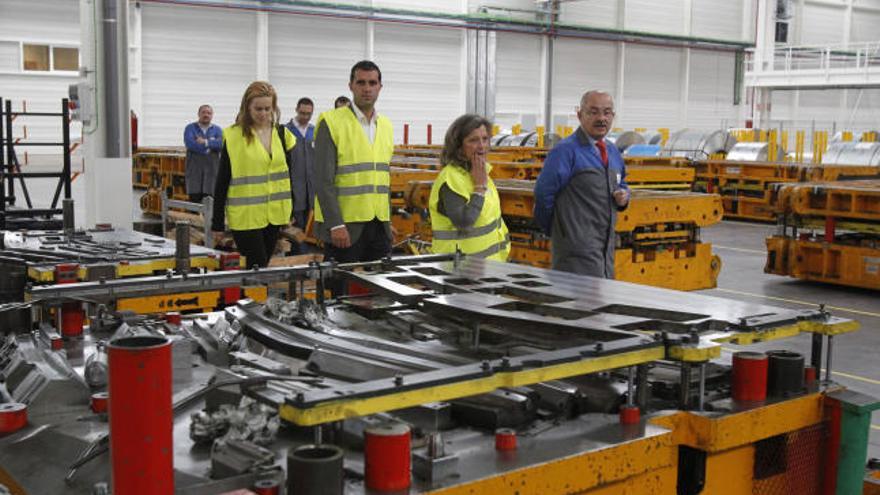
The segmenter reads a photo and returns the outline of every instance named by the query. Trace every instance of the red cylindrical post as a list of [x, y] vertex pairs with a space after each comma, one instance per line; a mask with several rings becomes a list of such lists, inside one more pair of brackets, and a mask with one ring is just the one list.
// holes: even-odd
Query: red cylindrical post
[[27, 406], [22, 403], [4, 403], [0, 405], [0, 434], [7, 434], [17, 431], [26, 426], [28, 422], [27, 415]]
[[432, 126], [431, 124], [427, 124], [427, 144], [430, 145], [432, 144]]
[[515, 430], [508, 428], [501, 428], [496, 430], [495, 437], [495, 448], [499, 451], [512, 451], [517, 449], [517, 438]]
[[165, 320], [167, 323], [180, 326], [182, 323], [182, 316], [180, 312], [166, 312], [165, 315]]
[[409, 142], [409, 124], [404, 124], [403, 133], [403, 144], [408, 146]]
[[831, 216], [827, 216], [825, 220], [825, 234], [824, 238], [826, 242], [833, 243], [835, 238], [836, 224], [836, 218]]
[[411, 435], [409, 426], [401, 423], [389, 423], [384, 425], [367, 428], [365, 432], [365, 481], [368, 488], [373, 490], [386, 491], [402, 490], [408, 488], [411, 482]]
[[272, 479], [267, 479], [265, 480], [260, 480], [254, 483], [253, 487], [251, 489], [255, 494], [260, 495], [280, 495], [280, 484], [278, 480]]
[[114, 493], [154, 495], [174, 494], [173, 463], [173, 436], [171, 344], [166, 338], [154, 336], [138, 336], [118, 339], [109, 343], [109, 392], [110, 448], [112, 468], [112, 489]]
[[638, 424], [640, 420], [640, 410], [638, 406], [630, 406], [624, 405], [620, 407], [619, 414], [619, 420], [621, 424], [627, 425]]
[[743, 351], [735, 353], [733, 357], [732, 398], [737, 401], [761, 401], [766, 399], [767, 389], [768, 356], [764, 353]]
[[109, 394], [106, 392], [98, 392], [92, 394], [90, 398], [90, 407], [93, 412], [97, 414], [106, 413], [108, 409], [108, 400]]
[[805, 383], [809, 386], [813, 384], [816, 381], [817, 377], [816, 367], [812, 366], [806, 366], [804, 369], [804, 379]]
[[80, 302], [67, 302], [62, 304], [61, 309], [61, 332], [64, 337], [73, 337], [80, 336], [83, 332], [85, 313]]

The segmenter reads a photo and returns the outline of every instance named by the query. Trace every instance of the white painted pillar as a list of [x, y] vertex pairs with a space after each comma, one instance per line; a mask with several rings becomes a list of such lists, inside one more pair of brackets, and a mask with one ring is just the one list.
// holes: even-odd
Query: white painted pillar
[[692, 24], [693, 10], [693, 0], [684, 0], [683, 11], [683, 35], [688, 36], [692, 34], [693, 28]]
[[617, 49], [618, 54], [617, 61], [617, 67], [615, 95], [615, 108], [617, 114], [622, 115], [625, 113], [625, 99], [624, 95], [625, 91], [625, 71], [626, 49], [626, 42], [617, 42]]
[[375, 21], [366, 21], [365, 40], [365, 45], [364, 58], [368, 60], [373, 60], [375, 55], [375, 50], [374, 46], [375, 42]]
[[689, 96], [690, 69], [691, 49], [689, 48], [684, 48], [681, 66], [681, 75], [680, 79], [681, 83], [680, 96], [680, 106], [681, 110], [679, 114], [679, 120], [678, 125], [681, 129], [687, 127]]
[[759, 0], [757, 18], [756, 23], [757, 27], [756, 31], [754, 69], [756, 71], [771, 70], [774, 62], [775, 36], [775, 2], [770, 0]]
[[139, 3], [130, 4], [129, 45], [129, 55], [130, 93], [129, 95], [131, 108], [140, 119], [143, 114], [143, 65], [142, 20], [142, 9]]
[[846, 47], [850, 44], [852, 35], [851, 34], [852, 30], [853, 10], [853, 0], [845, 0], [845, 8], [843, 28], [842, 37], [842, 44]]
[[268, 12], [262, 11], [256, 12], [256, 69], [255, 80], [269, 81], [269, 48], [268, 44], [269, 32]]
[[742, 10], [741, 39], [743, 41], [753, 41], [754, 32], [754, 28], [752, 24], [756, 10], [755, 2], [759, 1], [761, 0], [742, 0], [743, 9]]

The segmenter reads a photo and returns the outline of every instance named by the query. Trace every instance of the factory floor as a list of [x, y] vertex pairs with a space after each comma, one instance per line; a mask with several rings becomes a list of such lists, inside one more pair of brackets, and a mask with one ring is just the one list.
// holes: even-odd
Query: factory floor
[[[833, 315], [858, 320], [861, 324], [861, 331], [835, 338], [832, 368], [834, 380], [854, 390], [880, 398], [880, 298], [877, 291], [799, 281], [794, 279], [765, 274], [763, 270], [766, 254], [764, 239], [775, 232], [775, 225], [727, 221], [716, 225], [702, 230], [702, 240], [713, 244], [713, 251], [722, 258], [722, 267], [717, 288], [700, 292], [708, 295], [793, 309], [810, 308], [823, 303]], [[809, 355], [810, 337], [806, 334], [793, 339], [750, 346], [751, 349], [772, 349], [782, 347]], [[84, 178], [80, 177], [73, 183], [72, 194], [75, 200], [77, 225], [81, 226], [84, 219]], [[55, 187], [55, 180], [31, 180], [29, 186], [32, 198], [51, 198]], [[875, 412], [872, 421], [868, 456], [880, 458], [880, 412]], [[136, 221], [144, 219], [139, 207], [139, 199], [143, 191], [134, 190], [132, 207], [133, 217]], [[736, 350], [737, 346], [730, 345], [724, 348]]]
[[[819, 304], [824, 304], [831, 315], [858, 320], [862, 328], [854, 333], [834, 338], [832, 369], [833, 380], [851, 389], [880, 398], [880, 298], [877, 291], [801, 281], [791, 278], [763, 273], [766, 256], [765, 239], [775, 233], [776, 225], [728, 221], [724, 221], [719, 224], [702, 230], [702, 240], [713, 244], [713, 251], [722, 259], [722, 269], [715, 289], [700, 291], [702, 294], [793, 309], [815, 308]], [[748, 348], [766, 350], [781, 348], [797, 351], [809, 356], [811, 340], [809, 335], [802, 335], [792, 339], [753, 345]], [[880, 411], [874, 413], [871, 426], [868, 457], [880, 458]], [[740, 350], [738, 346], [729, 345], [724, 348]]]

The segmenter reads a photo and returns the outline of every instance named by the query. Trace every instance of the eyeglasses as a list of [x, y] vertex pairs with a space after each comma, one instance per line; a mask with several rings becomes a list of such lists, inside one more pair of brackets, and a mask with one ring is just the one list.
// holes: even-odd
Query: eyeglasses
[[591, 117], [595, 117], [602, 116], [610, 118], [614, 116], [615, 114], [614, 110], [609, 108], [604, 109], [592, 108], [584, 110], [579, 109], [578, 107], [578, 111], [582, 111]]

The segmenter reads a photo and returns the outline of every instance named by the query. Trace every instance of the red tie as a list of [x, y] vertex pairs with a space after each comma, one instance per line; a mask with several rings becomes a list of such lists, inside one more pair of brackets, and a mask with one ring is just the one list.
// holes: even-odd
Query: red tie
[[606, 144], [603, 139], [596, 140], [596, 145], [600, 153], [600, 156], [603, 164], [606, 168], [608, 165], [608, 157]]

